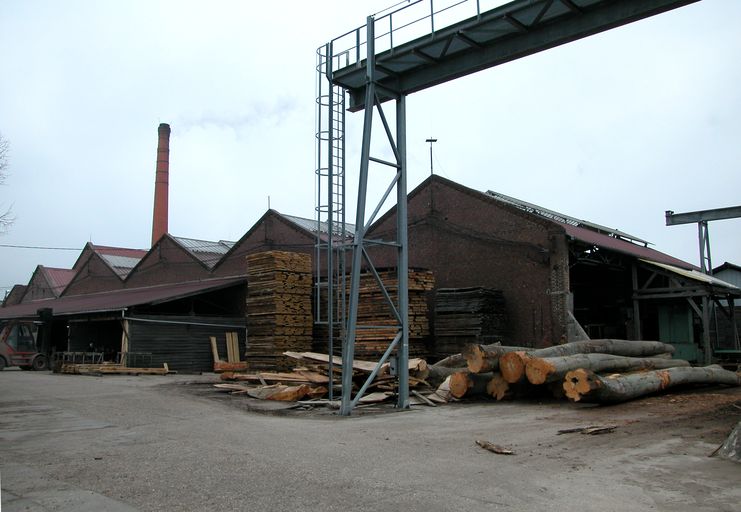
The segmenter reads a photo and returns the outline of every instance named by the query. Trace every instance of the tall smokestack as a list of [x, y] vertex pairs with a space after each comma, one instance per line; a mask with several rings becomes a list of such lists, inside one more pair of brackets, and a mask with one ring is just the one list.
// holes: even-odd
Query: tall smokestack
[[152, 232], [152, 247], [168, 230], [168, 199], [169, 177], [169, 150], [170, 126], [162, 122], [158, 128], [158, 141], [156, 171]]

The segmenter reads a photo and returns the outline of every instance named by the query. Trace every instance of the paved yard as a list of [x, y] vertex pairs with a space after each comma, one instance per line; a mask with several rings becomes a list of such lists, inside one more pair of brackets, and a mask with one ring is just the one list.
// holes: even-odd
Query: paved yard
[[[6, 370], [0, 373], [0, 469], [3, 511], [153, 511], [157, 510], [268, 511], [332, 510], [439, 511], [463, 510], [584, 511], [741, 511], [741, 464], [707, 457], [741, 417], [741, 389], [726, 389], [680, 392], [610, 407], [591, 407], [560, 402], [534, 403], [464, 403], [400, 412], [365, 413], [349, 419], [326, 413], [262, 413], [250, 411], [251, 401], [218, 394], [200, 382], [213, 380], [213, 376], [128, 377], [124, 376], [90, 377]], [[556, 434], [559, 429], [596, 424], [617, 423], [616, 432], [596, 436]], [[474, 445], [477, 438], [512, 448], [516, 455], [496, 455]]]

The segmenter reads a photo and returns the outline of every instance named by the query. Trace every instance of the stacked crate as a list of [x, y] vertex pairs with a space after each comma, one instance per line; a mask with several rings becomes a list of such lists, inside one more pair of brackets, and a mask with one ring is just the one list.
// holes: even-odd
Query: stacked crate
[[247, 271], [248, 285], [246, 309], [247, 317], [248, 339], [246, 356], [250, 369], [276, 370], [289, 368], [293, 363], [282, 354], [286, 351], [294, 351], [298, 352], [311, 350], [312, 336], [312, 314], [311, 305], [312, 283], [312, 271], [311, 258], [308, 254], [279, 251], [269, 251], [247, 255]]

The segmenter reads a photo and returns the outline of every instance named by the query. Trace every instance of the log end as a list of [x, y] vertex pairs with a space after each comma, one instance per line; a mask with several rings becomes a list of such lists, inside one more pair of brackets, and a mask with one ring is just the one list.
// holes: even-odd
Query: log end
[[495, 373], [493, 377], [489, 382], [486, 389], [487, 393], [488, 394], [497, 400], [500, 401], [507, 397], [511, 395], [509, 383], [503, 378], [501, 374]]
[[473, 373], [483, 373], [488, 371], [486, 360], [486, 354], [480, 345], [473, 344], [465, 346], [462, 354], [466, 360], [469, 371]]
[[529, 382], [536, 385], [544, 384], [548, 379], [549, 375], [555, 371], [555, 366], [545, 358], [529, 358], [526, 364], [525, 371], [526, 376]]
[[466, 371], [462, 371], [451, 374], [449, 378], [449, 390], [451, 395], [455, 398], [461, 398], [465, 396], [469, 389], [473, 384]]
[[508, 383], [515, 383], [521, 381], [525, 375], [525, 371], [527, 356], [524, 351], [513, 351], [515, 352], [504, 353], [499, 359], [499, 365], [502, 376]]
[[563, 387], [566, 396], [573, 401], [580, 401], [584, 395], [586, 395], [599, 385], [599, 381], [595, 377], [593, 371], [582, 369], [577, 369], [568, 372], [565, 377]]

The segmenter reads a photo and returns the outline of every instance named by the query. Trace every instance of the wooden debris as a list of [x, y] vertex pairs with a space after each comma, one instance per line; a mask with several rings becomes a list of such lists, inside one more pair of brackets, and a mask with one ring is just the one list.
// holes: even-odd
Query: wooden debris
[[608, 425], [604, 426], [596, 425], [591, 425], [593, 426], [570, 428], [572, 429], [563, 429], [558, 431], [557, 434], [558, 435], [573, 433], [578, 433], [588, 435], [595, 435], [614, 432], [618, 425]]
[[737, 462], [741, 462], [741, 421], [740, 421], [731, 432], [726, 439], [710, 456], [718, 455], [722, 458]]
[[513, 455], [516, 453], [512, 450], [493, 443], [486, 441], [480, 440], [476, 440], [475, 443], [482, 448], [489, 451], [493, 453], [507, 455]]
[[60, 373], [73, 374], [102, 375], [163, 375], [172, 374], [178, 372], [170, 370], [166, 362], [162, 368], [145, 368], [127, 367], [120, 364], [111, 363], [95, 364], [80, 364], [64, 363], [60, 369]]

